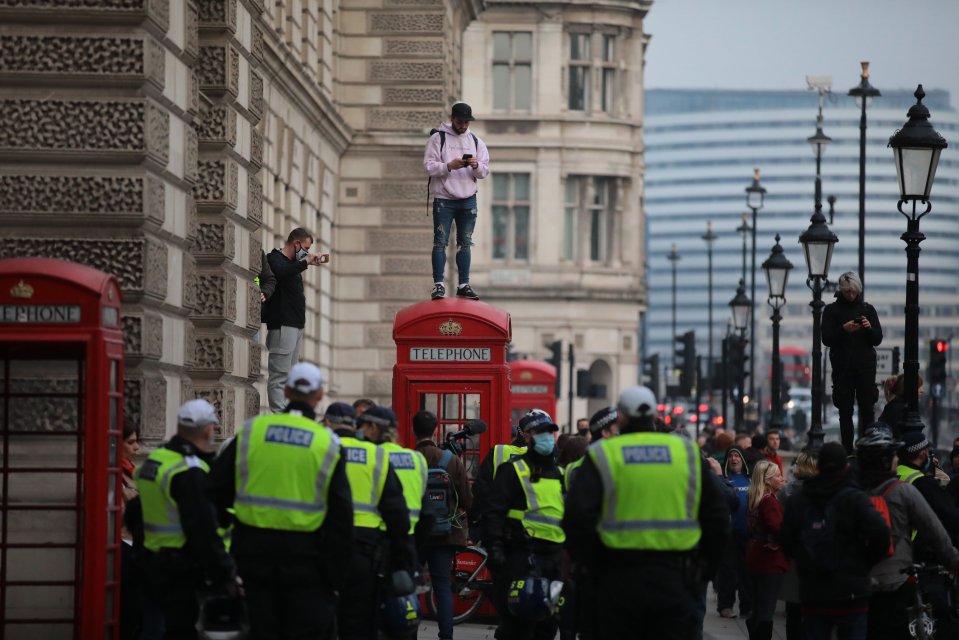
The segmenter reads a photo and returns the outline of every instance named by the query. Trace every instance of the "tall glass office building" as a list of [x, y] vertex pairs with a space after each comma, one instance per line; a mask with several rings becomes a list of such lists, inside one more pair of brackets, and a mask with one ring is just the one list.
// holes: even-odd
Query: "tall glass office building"
[[[799, 236], [807, 228], [814, 209], [815, 156], [806, 139], [815, 133], [819, 96], [813, 91], [661, 90], [646, 91], [646, 169], [645, 200], [649, 303], [645, 326], [645, 356], [659, 352], [664, 369], [672, 364], [674, 348], [671, 246], [676, 245], [675, 331], [679, 334], [695, 329], [699, 355], [708, 355], [707, 246], [703, 239], [709, 220], [718, 239], [713, 243], [713, 351], [716, 360], [731, 317], [729, 303], [743, 274], [743, 236], [736, 231], [746, 210], [745, 188], [751, 184], [754, 166], [760, 168], [766, 198], [757, 218], [756, 263], [756, 388], [768, 394], [768, 352], [771, 347], [771, 308], [766, 304], [768, 288], [760, 265], [769, 255], [777, 233], [795, 269], [791, 272], [781, 330], [782, 347], [812, 348], [811, 298]], [[905, 281], [905, 217], [897, 212], [898, 188], [888, 139], [906, 120], [907, 109], [916, 102], [912, 90], [890, 90], [880, 87], [882, 94], [867, 107], [865, 277], [866, 300], [876, 307], [885, 332], [883, 347], [903, 346]], [[921, 229], [926, 235], [920, 259], [920, 359], [925, 361], [929, 337], [947, 338], [959, 330], [959, 118], [945, 91], [926, 88], [932, 124], [950, 143], [941, 158], [932, 196], [933, 211], [922, 220]], [[837, 197], [832, 228], [839, 238], [829, 273], [833, 282], [845, 271], [858, 269], [859, 106], [838, 87], [824, 100], [824, 133], [833, 139], [822, 159], [823, 211], [829, 219], [828, 195]], [[750, 236], [747, 246], [746, 284], [749, 291], [752, 248]]]

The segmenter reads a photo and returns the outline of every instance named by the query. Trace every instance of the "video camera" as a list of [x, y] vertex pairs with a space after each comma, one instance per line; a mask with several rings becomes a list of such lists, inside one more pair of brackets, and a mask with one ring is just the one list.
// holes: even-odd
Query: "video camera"
[[472, 436], [483, 434], [489, 427], [483, 420], [477, 419], [467, 423], [462, 430], [446, 434], [444, 443], [441, 448], [449, 450], [455, 455], [461, 456], [467, 447], [466, 440]]

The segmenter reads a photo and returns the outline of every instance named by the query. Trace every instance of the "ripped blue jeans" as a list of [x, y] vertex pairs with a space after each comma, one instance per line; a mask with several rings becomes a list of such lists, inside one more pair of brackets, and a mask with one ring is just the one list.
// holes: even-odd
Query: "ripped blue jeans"
[[446, 249], [448, 245], [453, 222], [456, 224], [456, 262], [458, 273], [458, 281], [460, 285], [469, 283], [471, 258], [472, 234], [475, 226], [477, 214], [476, 194], [468, 198], [457, 200], [435, 198], [433, 204], [434, 232], [434, 240], [432, 256], [433, 283], [443, 282], [446, 265]]

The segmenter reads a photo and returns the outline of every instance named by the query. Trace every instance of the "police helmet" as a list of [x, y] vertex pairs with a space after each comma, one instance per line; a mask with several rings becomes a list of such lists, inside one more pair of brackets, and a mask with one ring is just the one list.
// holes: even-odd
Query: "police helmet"
[[421, 611], [418, 597], [412, 594], [401, 596], [386, 594], [382, 599], [379, 606], [379, 628], [389, 638], [415, 638], [421, 617]]
[[248, 636], [249, 628], [246, 606], [242, 598], [238, 596], [219, 595], [207, 598], [201, 603], [197, 625], [198, 637], [202, 640], [242, 640]]
[[856, 447], [857, 451], [863, 450], [882, 451], [893, 451], [898, 449], [904, 444], [895, 438], [891, 429], [884, 423], [878, 422], [867, 429], [863, 436], [858, 439], [856, 443]]
[[516, 580], [511, 583], [508, 593], [508, 609], [511, 614], [526, 620], [535, 621], [544, 620], [554, 614], [558, 607], [563, 587], [563, 582], [540, 577], [530, 577]]

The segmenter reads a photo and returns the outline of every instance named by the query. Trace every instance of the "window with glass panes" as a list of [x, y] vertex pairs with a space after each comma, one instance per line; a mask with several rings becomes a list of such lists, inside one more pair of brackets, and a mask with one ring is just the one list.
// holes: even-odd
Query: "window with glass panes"
[[[563, 258], [570, 260], [577, 260], [582, 252], [589, 261], [605, 263], [609, 260], [614, 232], [615, 178], [595, 176], [567, 176], [565, 184]], [[586, 234], [585, 242], [581, 242], [583, 234]]]
[[532, 86], [531, 72], [532, 62], [532, 32], [493, 32], [493, 107], [497, 110], [530, 110]]
[[569, 33], [570, 53], [569, 57], [568, 102], [568, 109], [574, 111], [589, 111], [591, 104], [591, 90], [590, 77], [591, 55], [590, 51], [591, 33]]
[[615, 37], [607, 34], [601, 34], [602, 49], [601, 72], [600, 102], [602, 111], [608, 113], [614, 113], [615, 85], [615, 76], [616, 72], [615, 63]]
[[530, 190], [530, 173], [495, 173], [493, 177], [493, 198], [492, 209], [493, 231], [492, 258], [503, 260], [529, 260]]

